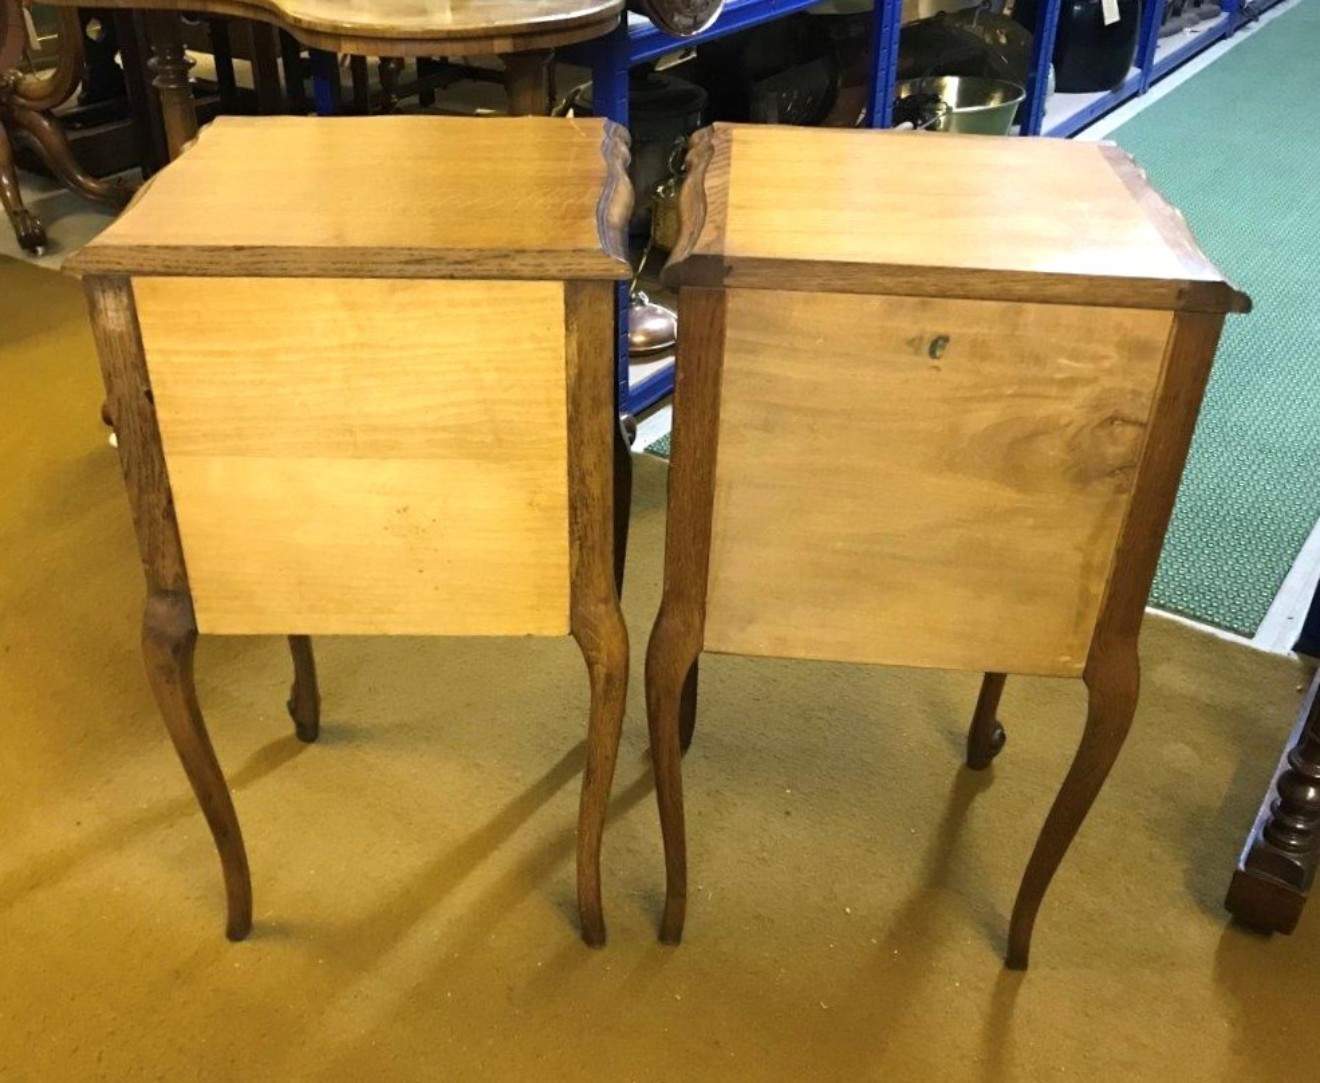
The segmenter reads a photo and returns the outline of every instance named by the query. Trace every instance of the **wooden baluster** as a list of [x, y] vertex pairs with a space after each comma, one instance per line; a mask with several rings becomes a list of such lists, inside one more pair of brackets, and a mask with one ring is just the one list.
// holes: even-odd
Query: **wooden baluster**
[[1320, 672], [1318, 672], [1300, 709], [1297, 721], [1232, 878], [1225, 905], [1238, 921], [1266, 932], [1291, 933], [1296, 926], [1320, 865]]
[[189, 73], [195, 62], [187, 56], [182, 37], [181, 17], [176, 11], [151, 11], [146, 16], [148, 36], [152, 52], [151, 69], [154, 73], [153, 85], [159, 94], [169, 156], [174, 159], [197, 136], [198, 124]]

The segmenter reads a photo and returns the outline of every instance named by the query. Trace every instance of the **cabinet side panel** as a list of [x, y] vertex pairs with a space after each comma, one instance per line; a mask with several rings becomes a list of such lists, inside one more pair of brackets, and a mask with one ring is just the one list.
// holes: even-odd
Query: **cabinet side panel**
[[161, 278], [135, 281], [142, 332], [200, 631], [237, 633], [564, 634], [568, 629], [569, 586], [563, 287], [561, 283], [400, 280]]
[[733, 290], [729, 300], [705, 645], [711, 651], [1061, 675], [1078, 674], [1084, 664], [1140, 456], [1172, 318], [1169, 313], [975, 301]]

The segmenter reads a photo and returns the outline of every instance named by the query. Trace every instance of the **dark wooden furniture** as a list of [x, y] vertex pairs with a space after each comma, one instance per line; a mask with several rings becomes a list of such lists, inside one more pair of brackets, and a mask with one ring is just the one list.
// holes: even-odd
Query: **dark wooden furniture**
[[[617, 26], [624, 0], [375, 0], [347, 5], [330, 0], [189, 0], [188, 9], [206, 14], [250, 19], [288, 32], [305, 46], [340, 54], [358, 54], [390, 59], [439, 56], [502, 55], [506, 60], [512, 111], [521, 115], [540, 115], [549, 109], [548, 67], [554, 48], [595, 38]], [[97, 0], [101, 7], [141, 9], [148, 12], [156, 87], [159, 92], [170, 151], [173, 155], [196, 134], [197, 122], [188, 81], [191, 61], [187, 58], [179, 26], [179, 0]], [[76, 0], [46, 0], [57, 5], [74, 5]]]
[[[625, 131], [604, 120], [392, 118], [387, 121], [274, 117], [218, 119], [106, 231], [69, 263], [84, 280], [148, 585], [142, 636], [148, 671], [164, 720], [216, 840], [228, 895], [228, 936], [242, 939], [252, 924], [247, 860], [230, 796], [210, 745], [193, 684], [193, 649], [198, 634], [288, 633], [296, 673], [289, 707], [302, 740], [317, 736], [319, 701], [309, 636], [326, 634], [573, 635], [587, 662], [591, 694], [578, 838], [578, 886], [584, 939], [604, 941], [599, 874], [600, 844], [624, 706], [629, 652], [614, 577], [612, 341], [614, 284], [630, 275], [623, 245], [631, 201]], [[324, 184], [333, 169], [362, 157], [396, 164], [371, 187]]]
[[[995, 714], [1007, 673], [1081, 677], [1089, 692], [1083, 740], [1030, 859], [1010, 922], [1007, 963], [1023, 969], [1041, 898], [1124, 742], [1138, 699], [1138, 630], [1224, 315], [1250, 305], [1201, 254], [1180, 216], [1153, 191], [1131, 160], [1114, 146], [940, 135], [717, 126], [693, 137], [682, 201], [683, 234], [666, 274], [682, 293], [663, 602], [647, 649], [647, 704], [667, 865], [667, 896], [660, 938], [677, 942], [684, 924], [687, 881], [679, 749], [692, 739], [700, 651], [978, 670], [986, 674], [968, 738], [968, 766], [985, 768], [1004, 741]], [[1001, 194], [1031, 188], [1033, 201], [1014, 204]]]
[[1233, 874], [1224, 905], [1239, 922], [1265, 932], [1293, 933], [1320, 868], [1320, 670], [1316, 673], [1303, 702], [1295, 724]]
[[[504, 79], [513, 115], [543, 115], [550, 109], [550, 65], [554, 49], [604, 35], [618, 24], [625, 0], [382, 0], [346, 5], [330, 0], [189, 0], [107, 0], [98, 7], [142, 12], [150, 45], [152, 81], [160, 102], [151, 104], [163, 127], [168, 154], [172, 158], [197, 135], [198, 117], [189, 74], [193, 64], [185, 49], [179, 10], [252, 21], [254, 71], [261, 113], [280, 112], [276, 51], [282, 54], [289, 99], [306, 104], [297, 45], [339, 53], [379, 56], [387, 107], [403, 58], [436, 57], [502, 56], [505, 64]], [[20, 0], [0, 0], [0, 123], [23, 128], [41, 144], [47, 163], [64, 184], [93, 200], [120, 207], [131, 194], [121, 186], [98, 181], [79, 167], [50, 111], [70, 94], [77, 82], [81, 56], [76, 0], [45, 0], [66, 10], [61, 19], [73, 29], [64, 35], [69, 50], [54, 77], [43, 80], [21, 75], [15, 68], [23, 31]], [[0, 126], [0, 200], [23, 247], [35, 252], [47, 243], [42, 226], [21, 203], [8, 142]], [[124, 65], [133, 64], [136, 42], [130, 41], [124, 51]], [[223, 90], [227, 79], [222, 42], [218, 76]], [[360, 70], [354, 73], [355, 87], [361, 90]]]
[[26, 137], [36, 149], [42, 161], [67, 187], [98, 203], [117, 208], [126, 204], [132, 190], [121, 184], [99, 180], [82, 168], [51, 112], [73, 95], [82, 73], [82, 33], [76, 9], [70, 8], [59, 14], [60, 55], [55, 69], [47, 76], [27, 75], [18, 69], [26, 36], [21, 0], [0, 0], [0, 204], [22, 248], [38, 254], [44, 251], [48, 239], [43, 225], [22, 202], [10, 136]]

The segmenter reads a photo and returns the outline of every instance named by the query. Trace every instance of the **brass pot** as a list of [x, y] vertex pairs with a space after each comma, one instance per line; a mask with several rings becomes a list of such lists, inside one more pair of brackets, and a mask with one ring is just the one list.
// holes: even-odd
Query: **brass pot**
[[629, 355], [631, 360], [643, 360], [674, 350], [677, 340], [677, 315], [672, 309], [652, 301], [644, 291], [637, 291], [632, 294], [629, 312]]
[[695, 35], [710, 27], [719, 16], [724, 6], [724, 0], [630, 0], [629, 7], [647, 16], [660, 29], [672, 35], [682, 37]]

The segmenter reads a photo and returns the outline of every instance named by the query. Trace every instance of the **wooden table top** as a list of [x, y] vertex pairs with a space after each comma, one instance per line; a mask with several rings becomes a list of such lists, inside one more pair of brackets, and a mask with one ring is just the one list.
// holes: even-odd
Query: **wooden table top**
[[[381, 56], [458, 55], [505, 53], [557, 47], [594, 38], [612, 30], [618, 22], [625, 0], [105, 0], [100, 7], [199, 12], [254, 19], [286, 29], [306, 45], [336, 52]], [[80, 0], [46, 0], [58, 6], [77, 6]]]
[[1162, 198], [1130, 156], [1114, 145], [1058, 139], [719, 125], [693, 136], [683, 200], [683, 234], [666, 271], [671, 280], [688, 284], [792, 288], [1141, 307], [1241, 311], [1250, 301], [1231, 287], [1197, 245], [1181, 214]]
[[[172, 163], [149, 181], [124, 213], [66, 265], [71, 272], [163, 275], [541, 279], [623, 279], [630, 275], [624, 234], [631, 207], [626, 130], [598, 118], [471, 118], [404, 116], [323, 118], [319, 117], [219, 117]], [[345, 162], [391, 162], [369, 185], [332, 182]]]

